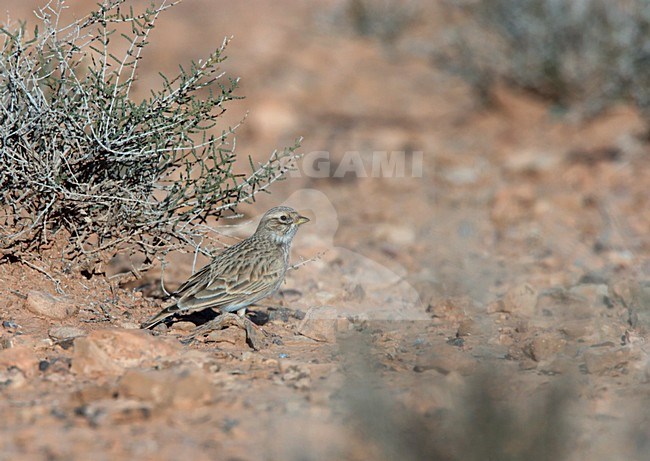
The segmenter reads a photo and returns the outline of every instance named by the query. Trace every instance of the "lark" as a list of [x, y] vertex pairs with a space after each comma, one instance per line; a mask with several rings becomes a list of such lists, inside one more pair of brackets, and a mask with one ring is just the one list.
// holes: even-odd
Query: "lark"
[[254, 234], [248, 238], [224, 250], [209, 263], [193, 275], [171, 295], [175, 302], [143, 324], [141, 328], [148, 329], [175, 314], [183, 314], [211, 308], [216, 309], [221, 313], [229, 313], [236, 312], [243, 319], [248, 307], [277, 291], [284, 279], [289, 266], [290, 246], [299, 226], [310, 221], [290, 207], [280, 206], [271, 209], [264, 214]]

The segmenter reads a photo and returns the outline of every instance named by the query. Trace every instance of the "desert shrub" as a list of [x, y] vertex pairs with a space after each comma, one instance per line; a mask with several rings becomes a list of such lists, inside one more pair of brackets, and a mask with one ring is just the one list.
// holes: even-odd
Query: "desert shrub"
[[447, 31], [448, 47], [436, 54], [437, 62], [463, 76], [485, 101], [490, 101], [495, 83], [501, 82], [530, 91], [564, 107], [575, 106], [585, 115], [594, 115], [620, 100], [634, 103], [650, 122], [650, 2], [643, 0], [626, 0], [619, 2], [604, 0], [485, 0], [473, 2], [451, 2], [455, 24]]
[[217, 128], [217, 122], [236, 95], [237, 79], [227, 78], [220, 69], [227, 41], [204, 59], [192, 63], [170, 78], [161, 74], [160, 88], [152, 90], [148, 97], [139, 100], [132, 95], [138, 66], [158, 17], [178, 2], [161, 0], [137, 11], [124, 0], [104, 0], [91, 13], [66, 25], [61, 25], [65, 4], [50, 2], [36, 13], [39, 24], [30, 34], [25, 23], [8, 24], [0, 28], [0, 246], [2, 258], [28, 260], [57, 242], [64, 260], [89, 266], [124, 250], [144, 252], [145, 262], [172, 249], [190, 247], [207, 252], [201, 244], [211, 223], [242, 202], [253, 200], [255, 195], [283, 176], [296, 158], [296, 146], [272, 153], [264, 164], [252, 164], [250, 173], [236, 172], [234, 128]]

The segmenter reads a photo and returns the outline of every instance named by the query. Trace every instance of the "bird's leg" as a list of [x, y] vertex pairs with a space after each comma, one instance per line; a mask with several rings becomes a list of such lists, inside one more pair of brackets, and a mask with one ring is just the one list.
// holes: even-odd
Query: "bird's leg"
[[187, 337], [182, 341], [185, 345], [191, 343], [196, 337], [204, 335], [212, 331], [220, 330], [232, 326], [238, 327], [244, 329], [246, 333], [247, 341], [254, 350], [259, 350], [267, 345], [264, 338], [259, 332], [263, 331], [259, 329], [248, 319], [232, 313], [223, 313], [214, 319], [198, 327]]

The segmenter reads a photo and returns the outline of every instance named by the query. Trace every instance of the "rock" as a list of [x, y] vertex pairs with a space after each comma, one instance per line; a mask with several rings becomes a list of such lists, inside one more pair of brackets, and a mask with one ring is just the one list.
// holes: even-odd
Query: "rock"
[[527, 346], [527, 353], [534, 361], [539, 362], [549, 360], [554, 357], [559, 353], [564, 351], [567, 345], [567, 341], [566, 340], [555, 335], [543, 332], [533, 337]]
[[209, 333], [205, 340], [207, 342], [226, 343], [244, 348], [244, 347], [248, 348], [246, 340], [247, 338], [246, 332], [244, 329], [237, 327], [229, 327], [222, 330], [214, 331]]
[[4, 369], [14, 367], [20, 370], [27, 378], [34, 376], [38, 371], [39, 360], [31, 349], [23, 346], [17, 346], [11, 348], [0, 350], [0, 369]]
[[130, 321], [117, 321], [117, 322], [113, 324], [118, 327], [123, 329], [138, 330], [141, 328], [140, 324]]
[[564, 321], [558, 329], [561, 333], [565, 335], [567, 339], [572, 340], [578, 340], [588, 338], [594, 336], [596, 331], [594, 326], [592, 322], [586, 322], [581, 319], [577, 319], [571, 320]]
[[123, 371], [123, 367], [121, 366], [101, 347], [96, 342], [85, 337], [79, 337], [74, 342], [74, 349], [71, 368], [72, 373], [89, 375], [96, 374], [119, 374]]
[[93, 331], [87, 337], [79, 337], [74, 340], [74, 348], [71, 371], [77, 374], [120, 374], [126, 368], [141, 366], [154, 362], [156, 358], [163, 357], [176, 356], [180, 351], [180, 346], [150, 335], [149, 333], [142, 330], [129, 330], [106, 329]]
[[312, 307], [307, 312], [304, 318], [298, 328], [298, 333], [302, 335], [317, 341], [328, 342], [335, 342], [338, 331], [339, 332], [347, 331], [352, 325], [347, 318], [339, 317], [336, 307]]
[[456, 335], [459, 337], [475, 335], [482, 333], [478, 323], [472, 319], [468, 318], [460, 322]]
[[300, 320], [304, 319], [305, 313], [299, 310], [296, 310], [284, 307], [274, 307], [268, 311], [268, 322], [275, 321], [285, 323], [289, 322], [293, 318]]
[[54, 327], [49, 330], [48, 334], [50, 338], [56, 341], [60, 341], [69, 340], [86, 335], [86, 331], [82, 329], [74, 327], [66, 326], [57, 326], [59, 327]]
[[630, 346], [616, 347], [610, 347], [602, 346], [592, 348], [586, 351], [583, 356], [585, 366], [588, 373], [601, 375], [606, 374], [613, 374], [617, 375], [625, 372], [624, 369], [629, 362], [634, 359], [634, 355]]
[[54, 296], [46, 292], [33, 290], [28, 293], [24, 303], [25, 308], [34, 314], [48, 318], [61, 320], [77, 314], [80, 308], [73, 304], [71, 299], [66, 297], [60, 297]]
[[438, 319], [446, 321], [452, 321], [459, 322], [466, 319], [468, 312], [472, 312], [474, 309], [474, 304], [470, 297], [447, 297], [439, 301], [431, 300], [428, 304], [426, 310], [434, 319]]
[[192, 408], [206, 403], [212, 400], [214, 396], [214, 388], [207, 374], [198, 368], [194, 368], [179, 371], [173, 370], [144, 370], [132, 369], [127, 371], [121, 379], [118, 386], [118, 394], [122, 397], [150, 402], [157, 406], [168, 405], [178, 408]]
[[190, 332], [196, 329], [196, 325], [194, 323], [187, 321], [178, 321], [173, 324], [171, 328], [175, 331], [186, 332]]
[[645, 333], [650, 332], [650, 281], [646, 280], [639, 281], [635, 280], [618, 280], [609, 284], [608, 293], [612, 301], [628, 310], [629, 324], [634, 328], [638, 328]]
[[502, 298], [488, 305], [487, 313], [504, 312], [527, 316], [532, 316], [535, 312], [537, 301], [537, 291], [531, 286], [527, 282], [509, 289]]
[[6, 320], [2, 322], [2, 327], [9, 330], [18, 330], [22, 327], [15, 322], [16, 321], [10, 320]]

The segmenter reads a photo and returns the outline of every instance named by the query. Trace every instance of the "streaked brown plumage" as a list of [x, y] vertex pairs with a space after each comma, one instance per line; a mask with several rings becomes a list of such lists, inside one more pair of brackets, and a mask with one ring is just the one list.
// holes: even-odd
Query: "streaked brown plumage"
[[143, 324], [142, 328], [151, 328], [168, 317], [178, 313], [187, 313], [213, 307], [221, 312], [237, 312], [243, 315], [247, 307], [275, 292], [283, 281], [289, 265], [290, 246], [299, 226], [310, 220], [289, 207], [282, 206], [269, 209], [262, 218], [254, 234], [250, 237], [226, 249], [182, 284], [172, 296], [176, 301]]

